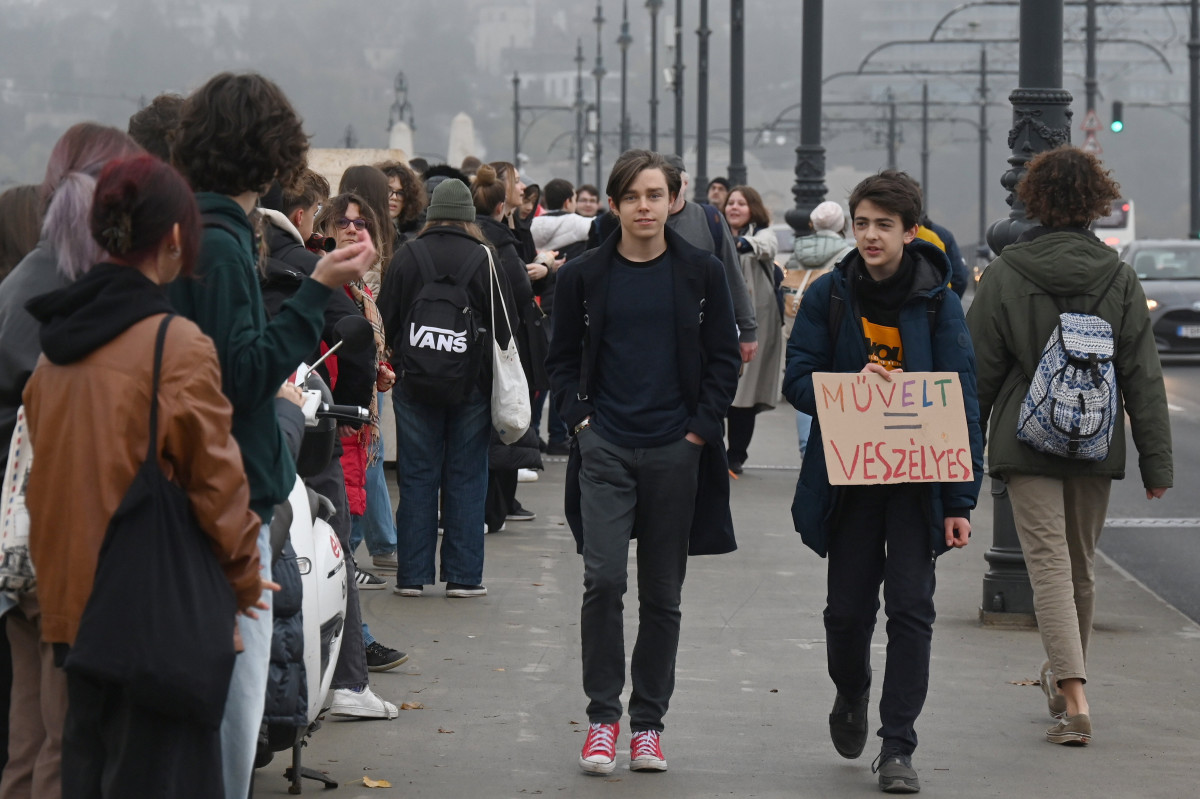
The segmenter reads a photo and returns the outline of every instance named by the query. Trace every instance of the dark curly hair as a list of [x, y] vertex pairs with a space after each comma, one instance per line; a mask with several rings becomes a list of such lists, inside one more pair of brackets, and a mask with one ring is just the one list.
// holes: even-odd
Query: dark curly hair
[[1026, 173], [1016, 188], [1017, 195], [1026, 208], [1027, 216], [1050, 228], [1086, 227], [1095, 220], [1109, 214], [1112, 203], [1120, 198], [1120, 186], [1094, 155], [1072, 146], [1064, 146], [1037, 154], [1028, 164]]
[[408, 229], [427, 207], [427, 199], [422, 179], [407, 165], [399, 161], [388, 161], [374, 165], [379, 169], [389, 178], [396, 178], [401, 184], [402, 205], [396, 223], [399, 228]]
[[281, 89], [271, 80], [254, 73], [236, 75], [226, 72], [215, 76], [185, 100], [172, 152], [173, 162], [196, 191], [208, 191], [234, 196], [250, 191], [262, 193], [273, 180], [279, 180], [285, 191], [294, 186], [305, 168], [309, 142], [300, 119]]
[[128, 134], [149, 153], [166, 162], [170, 162], [171, 145], [179, 125], [184, 98], [179, 95], [171, 93], [164, 93], [156, 97], [146, 106], [130, 117], [128, 124]]

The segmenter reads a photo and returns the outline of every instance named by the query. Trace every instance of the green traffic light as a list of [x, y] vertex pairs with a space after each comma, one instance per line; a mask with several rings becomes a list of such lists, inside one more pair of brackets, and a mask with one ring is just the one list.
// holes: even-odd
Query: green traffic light
[[1115, 120], [1111, 122], [1110, 127], [1111, 131], [1115, 133], [1119, 133], [1123, 131], [1124, 125], [1123, 121], [1119, 120]]

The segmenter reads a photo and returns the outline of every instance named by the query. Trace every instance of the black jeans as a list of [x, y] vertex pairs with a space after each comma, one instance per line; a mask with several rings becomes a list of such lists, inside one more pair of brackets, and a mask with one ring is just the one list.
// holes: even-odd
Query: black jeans
[[331, 684], [331, 690], [351, 688], [360, 689], [368, 684], [368, 673], [363, 635], [359, 594], [356, 579], [356, 561], [349, 545], [351, 522], [346, 494], [343, 470], [339, 458], [339, 446], [329, 467], [316, 477], [305, 480], [308, 487], [330, 500], [335, 508], [335, 515], [330, 522], [342, 548], [347, 571], [346, 617], [341, 645]]
[[132, 704], [121, 686], [67, 673], [68, 707], [63, 733], [62, 772], [62, 796], [66, 799], [99, 799], [111, 797], [171, 797], [175, 799], [220, 799], [224, 794], [219, 730], [183, 720], [166, 717]]
[[683, 439], [658, 448], [632, 449], [611, 445], [590, 428], [579, 435], [582, 463], [580, 477], [584, 572], [584, 594], [581, 613], [583, 685], [589, 700], [587, 711], [591, 723], [615, 723], [623, 715], [620, 699], [625, 677], [623, 596], [627, 588], [628, 552], [631, 533], [636, 536], [639, 625], [631, 663], [632, 693], [629, 705], [631, 730], [661, 730], [674, 686], [681, 615], [680, 603], [697, 488], [701, 447]]
[[934, 606], [935, 570], [927, 523], [927, 486], [909, 485], [847, 487], [840, 520], [829, 538], [827, 605], [824, 612], [829, 673], [839, 693], [850, 700], [862, 696], [871, 686], [870, 646], [879, 607], [879, 586], [883, 584], [884, 607], [887, 618], [886, 664], [879, 710], [884, 750], [911, 755], [918, 744], [914, 726], [924, 704], [928, 687]]

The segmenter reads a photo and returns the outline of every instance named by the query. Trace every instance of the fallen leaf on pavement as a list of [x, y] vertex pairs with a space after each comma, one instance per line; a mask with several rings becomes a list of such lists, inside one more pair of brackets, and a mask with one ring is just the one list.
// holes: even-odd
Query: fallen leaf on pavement
[[538, 587], [544, 586], [544, 583], [534, 583], [531, 585]]
[[454, 730], [449, 730], [442, 728], [439, 727], [438, 732], [438, 733], [443, 734], [454, 734]]
[[368, 777], [364, 777], [362, 781], [365, 787], [370, 788], [391, 788], [392, 786], [390, 782], [386, 780], [374, 780]]
[[507, 670], [504, 668], [497, 668], [493, 670], [497, 672], [504, 672]]
[[417, 710], [424, 709], [424, 705], [419, 702], [404, 702], [400, 707], [401, 710]]
[[1021, 686], [1040, 686], [1040, 680], [1019, 680], [1017, 681], [1009, 681], [1009, 683], [1014, 685]]

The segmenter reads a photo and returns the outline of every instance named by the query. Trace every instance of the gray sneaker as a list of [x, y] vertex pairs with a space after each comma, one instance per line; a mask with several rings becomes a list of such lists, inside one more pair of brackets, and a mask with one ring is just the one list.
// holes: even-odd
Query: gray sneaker
[[1076, 746], [1086, 746], [1091, 742], [1092, 734], [1092, 726], [1088, 715], [1080, 713], [1073, 716], [1064, 716], [1053, 726], [1046, 733], [1047, 740], [1052, 743]]
[[1050, 660], [1046, 660], [1043, 664], [1040, 671], [1040, 682], [1048, 703], [1048, 710], [1051, 717], [1057, 720], [1066, 716], [1067, 708], [1067, 702], [1065, 697], [1057, 692], [1057, 686], [1051, 668]]
[[878, 774], [878, 780], [881, 791], [888, 793], [916, 793], [920, 791], [920, 787], [917, 772], [912, 768], [911, 756], [905, 755], [895, 752], [882, 752], [872, 766], [872, 771]]

